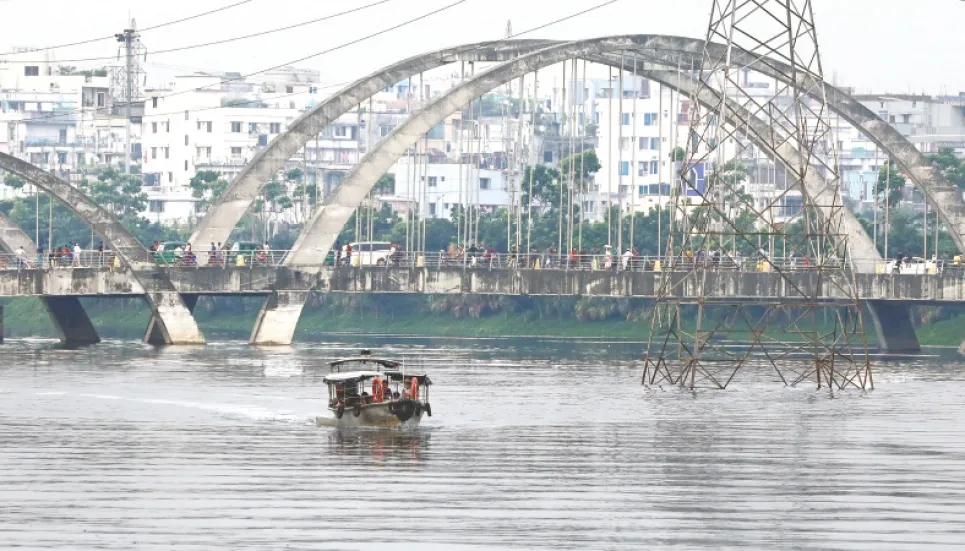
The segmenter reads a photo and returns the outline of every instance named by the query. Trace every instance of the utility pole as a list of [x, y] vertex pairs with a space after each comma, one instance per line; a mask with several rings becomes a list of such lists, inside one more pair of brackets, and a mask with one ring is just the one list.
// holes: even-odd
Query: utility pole
[[125, 121], [126, 123], [125, 142], [124, 169], [126, 174], [130, 174], [131, 154], [131, 106], [133, 99], [133, 81], [134, 43], [138, 36], [133, 24], [132, 23], [131, 28], [126, 29], [121, 33], [115, 35], [118, 42], [124, 44], [125, 50], [126, 70]]

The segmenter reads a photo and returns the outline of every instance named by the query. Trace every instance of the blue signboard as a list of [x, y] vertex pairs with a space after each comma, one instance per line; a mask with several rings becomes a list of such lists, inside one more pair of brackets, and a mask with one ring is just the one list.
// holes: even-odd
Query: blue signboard
[[685, 163], [676, 162], [675, 165], [675, 173], [677, 182], [680, 187], [682, 195], [690, 197], [702, 197], [706, 192], [705, 167], [705, 163], [696, 163], [691, 169], [691, 174], [687, 181], [680, 177], [680, 171]]

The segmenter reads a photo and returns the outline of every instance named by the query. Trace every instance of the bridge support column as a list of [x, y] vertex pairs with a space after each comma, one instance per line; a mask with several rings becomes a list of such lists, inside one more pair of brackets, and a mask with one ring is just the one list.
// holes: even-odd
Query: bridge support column
[[916, 335], [911, 316], [911, 306], [887, 301], [868, 300], [868, 304], [874, 328], [883, 352], [896, 353], [911, 353], [920, 352], [921, 347]]
[[308, 291], [276, 291], [267, 297], [257, 317], [249, 342], [258, 345], [291, 345], [301, 313], [309, 295]]
[[62, 343], [68, 346], [80, 346], [100, 343], [100, 338], [77, 296], [42, 296], [41, 300], [47, 310], [58, 336]]
[[198, 300], [198, 295], [190, 294], [180, 295], [176, 293], [154, 293], [149, 301], [153, 310], [153, 314], [144, 338], [145, 343], [155, 345], [176, 345], [205, 344], [205, 340], [193, 317], [193, 312]]

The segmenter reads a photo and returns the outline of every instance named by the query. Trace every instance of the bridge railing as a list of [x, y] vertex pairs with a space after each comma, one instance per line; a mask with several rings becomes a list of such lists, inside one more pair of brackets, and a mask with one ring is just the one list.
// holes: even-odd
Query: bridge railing
[[[699, 265], [721, 271], [762, 272], [815, 270], [818, 266], [813, 261], [801, 257], [771, 258], [767, 260], [758, 255], [748, 257], [726, 256], [705, 258], [682, 256], [624, 256], [600, 254], [562, 254], [549, 252], [524, 254], [504, 253], [467, 253], [395, 251], [353, 252], [347, 256], [344, 252], [331, 252], [310, 267], [327, 266], [350, 267], [496, 270], [542, 270], [627, 272], [688, 271]], [[146, 260], [152, 259], [164, 268], [229, 269], [250, 269], [282, 266], [290, 250], [257, 250], [253, 251], [187, 252], [180, 251], [146, 252]], [[74, 269], [78, 268], [117, 269], [121, 264], [111, 251], [88, 250], [77, 255], [60, 251], [19, 255], [15, 253], [0, 254], [0, 270], [35, 269]], [[965, 271], [965, 265], [936, 261], [901, 263], [882, 261], [875, 266], [878, 274], [936, 274], [948, 271]], [[832, 258], [824, 263], [833, 267], [837, 261]]]

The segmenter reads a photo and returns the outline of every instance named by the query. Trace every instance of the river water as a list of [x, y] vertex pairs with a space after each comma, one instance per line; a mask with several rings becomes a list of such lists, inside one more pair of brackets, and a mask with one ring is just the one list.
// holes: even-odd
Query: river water
[[[345, 339], [278, 349], [255, 349], [240, 343], [157, 349], [133, 343], [107, 343], [83, 350], [62, 350], [43, 342], [7, 341], [0, 369], [0, 549], [700, 549], [866, 549], [961, 548], [965, 534], [965, 363], [951, 355], [880, 363], [874, 392], [830, 393], [775, 385], [768, 374], [748, 371], [727, 391], [690, 392], [640, 387], [640, 345], [553, 341]], [[310, 419], [323, 411], [325, 360], [356, 353], [363, 346], [385, 355], [421, 358], [433, 379], [432, 416], [418, 432], [344, 431], [316, 427]]]

